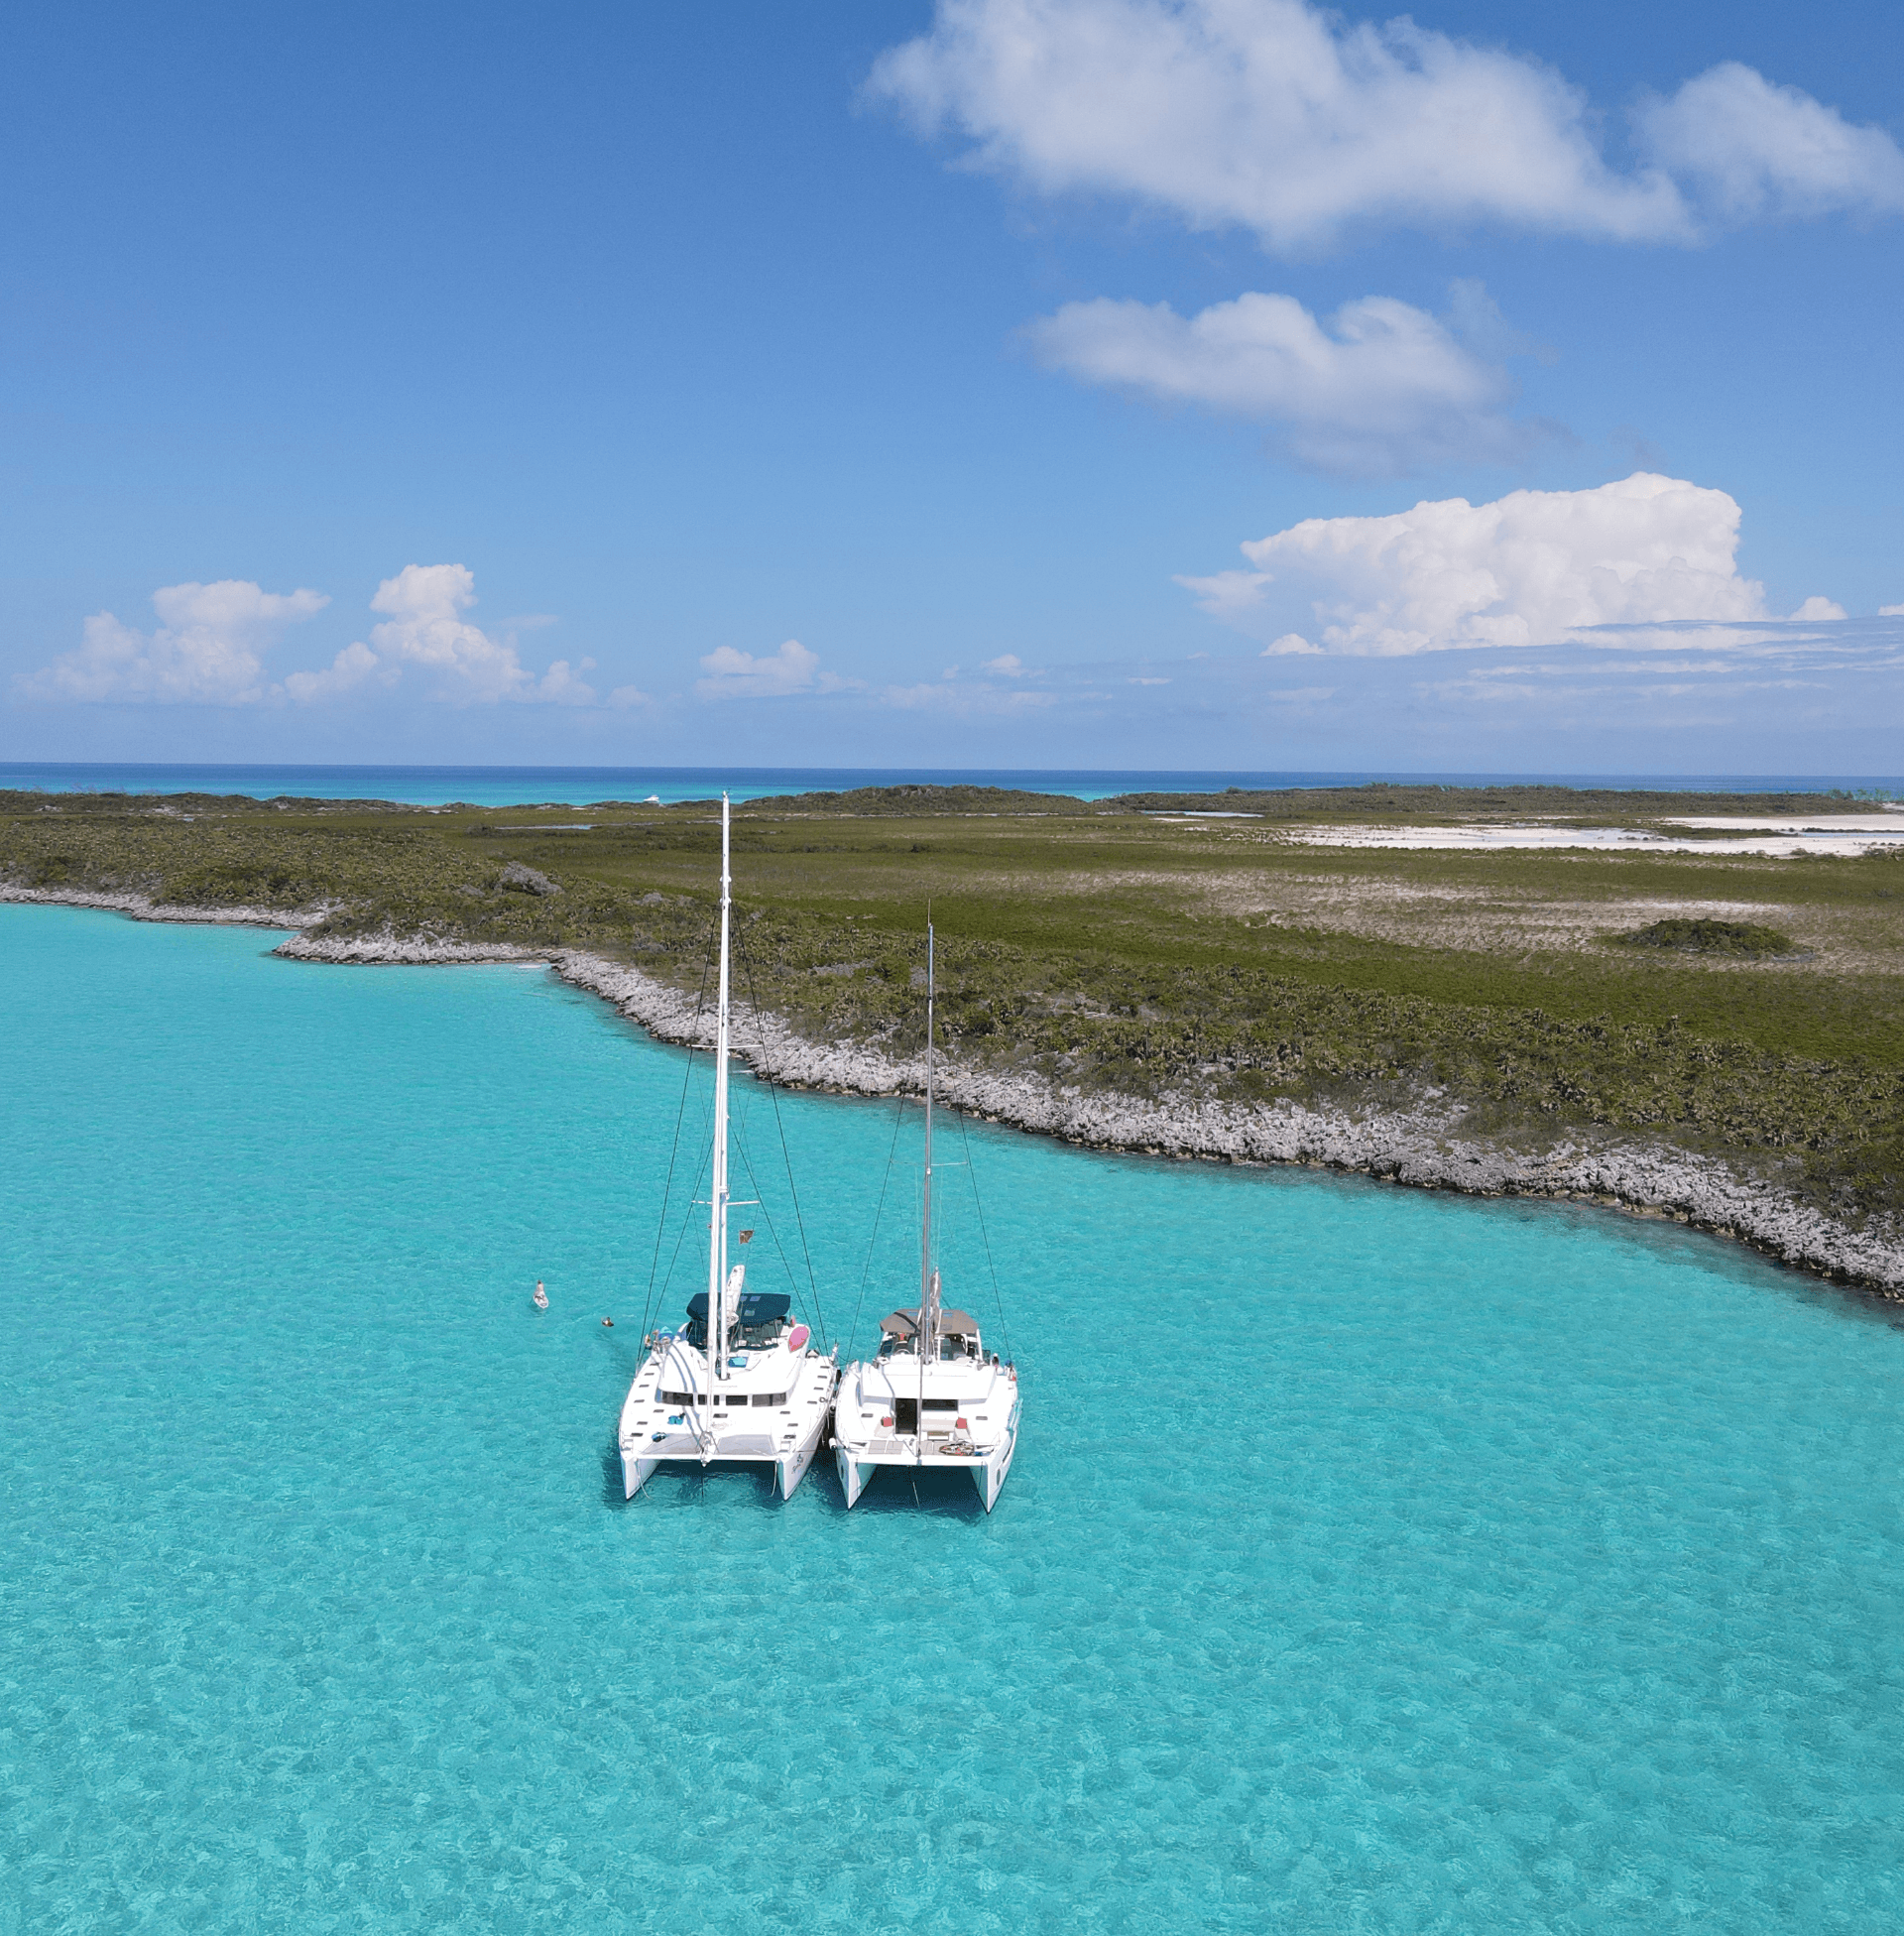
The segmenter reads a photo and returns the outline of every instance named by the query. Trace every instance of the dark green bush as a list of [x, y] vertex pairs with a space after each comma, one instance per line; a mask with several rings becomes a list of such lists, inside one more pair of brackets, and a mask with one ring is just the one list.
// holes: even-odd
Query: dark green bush
[[1788, 953], [1795, 948], [1790, 937], [1767, 925], [1699, 917], [1668, 917], [1616, 937], [1622, 945], [1680, 950], [1689, 952], [1745, 956]]

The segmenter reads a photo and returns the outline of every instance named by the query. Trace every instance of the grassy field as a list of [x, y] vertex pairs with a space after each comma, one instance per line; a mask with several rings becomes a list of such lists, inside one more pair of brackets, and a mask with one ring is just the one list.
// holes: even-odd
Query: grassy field
[[[1439, 1090], [1476, 1108], [1481, 1125], [1524, 1140], [1635, 1131], [1771, 1167], [1844, 1215], [1904, 1205], [1904, 853], [1772, 859], [1715, 853], [1393, 850], [1307, 844], [1304, 826], [1516, 820], [1642, 827], [1679, 813], [1737, 813], [1743, 824], [1861, 805], [1844, 797], [1641, 795], [1519, 789], [1373, 788], [1092, 802], [975, 788], [904, 788], [759, 802], [736, 810], [735, 864], [743, 990], [814, 1036], [914, 1044], [927, 902], [940, 934], [945, 1038], [959, 1057], [1135, 1095], [1379, 1101]], [[381, 930], [594, 949], [688, 986], [700, 981], [713, 908], [719, 825], [709, 805], [399, 809], [373, 803], [0, 793], [0, 878], [42, 887], [130, 888], [188, 905], [329, 906], [320, 933]], [[547, 897], [502, 884], [511, 861], [538, 870], [561, 889]], [[1152, 817], [1216, 805], [1243, 818]]]

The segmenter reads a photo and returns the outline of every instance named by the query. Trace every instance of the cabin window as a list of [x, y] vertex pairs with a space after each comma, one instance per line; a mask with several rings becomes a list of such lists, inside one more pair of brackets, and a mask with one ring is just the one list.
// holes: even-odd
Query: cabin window
[[924, 1409], [928, 1411], [956, 1411], [962, 1401], [956, 1398], [944, 1397], [927, 1397], [922, 1401]]
[[757, 1393], [753, 1395], [752, 1402], [755, 1407], [780, 1407], [785, 1405], [787, 1394], [783, 1392], [777, 1393]]

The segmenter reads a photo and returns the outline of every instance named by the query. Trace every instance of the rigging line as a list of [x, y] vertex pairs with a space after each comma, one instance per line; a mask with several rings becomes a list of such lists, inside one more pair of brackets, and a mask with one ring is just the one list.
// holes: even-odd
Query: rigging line
[[876, 1249], [878, 1233], [892, 1170], [892, 1161], [902, 1121], [905, 1099], [902, 1092], [896, 1098], [894, 1129], [878, 1204], [853, 1321], [846, 1340], [847, 1348], [851, 1349], [851, 1341], [856, 1335], [865, 1293]]
[[[662, 1203], [657, 1218], [655, 1243], [645, 1299], [642, 1323], [642, 1336], [648, 1336], [655, 1286], [655, 1274], [664, 1234], [672, 1181], [676, 1166], [695, 1050], [690, 1038], [683, 1077], [683, 1082]], [[706, 954], [695, 1013], [694, 1031], [697, 1036], [701, 1013], [704, 1007], [709, 964]]]
[[691, 1046], [684, 1071], [683, 1083], [662, 1202], [657, 1215], [655, 1243], [643, 1306], [642, 1335], [648, 1337], [655, 1289], [655, 1281], [660, 1251], [664, 1238], [673, 1177], [676, 1166], [692, 1066], [693, 1052]]
[[[687, 1233], [693, 1229], [694, 1219], [687, 1215], [681, 1221], [681, 1232], [667, 1258], [667, 1270], [661, 1279], [661, 1295], [667, 1295], [667, 1285], [673, 1282], [673, 1272], [681, 1261], [681, 1247], [687, 1243]], [[694, 1165], [694, 1186], [689, 1192], [689, 1208], [693, 1208], [694, 1198], [700, 1194], [700, 1180], [708, 1171], [708, 1165], [714, 1161], [712, 1143], [705, 1143], [700, 1150], [700, 1161]], [[705, 1004], [708, 987], [708, 964], [703, 964], [700, 973], [700, 1003], [694, 1007], [694, 1024], [700, 1022], [700, 1007]], [[659, 1243], [655, 1243], [655, 1251], [659, 1251]]]
[[755, 1188], [758, 1206], [796, 1300], [798, 1295], [797, 1282], [783, 1245], [780, 1241], [763, 1190], [759, 1183], [744, 1135], [736, 1136], [735, 1147], [748, 1177], [750, 1186]]
[[[694, 1219], [684, 1217], [674, 1250], [670, 1255], [669, 1270], [662, 1281], [663, 1294], [667, 1285], [671, 1283], [673, 1272], [687, 1234], [694, 1226]], [[711, 1154], [711, 1150], [697, 1166], [694, 1189], [698, 1191], [701, 1177], [706, 1174]]]
[[[757, 1066], [756, 1071], [773, 1104], [776, 1130], [779, 1136], [791, 1202], [805, 1262], [816, 1322], [823, 1345], [829, 1342], [799, 1201], [778, 1101], [778, 1084]], [[758, 1034], [764, 1050], [766, 1033], [759, 1003], [752, 962], [746, 939], [742, 937], [739, 949]]]
[[974, 1167], [970, 1156], [969, 1138], [963, 1112], [955, 1111], [965, 1150], [965, 1162], [972, 1185], [974, 1203], [995, 1292], [995, 1298], [1009, 1361], [1014, 1356], [1012, 1350], [1000, 1285]]

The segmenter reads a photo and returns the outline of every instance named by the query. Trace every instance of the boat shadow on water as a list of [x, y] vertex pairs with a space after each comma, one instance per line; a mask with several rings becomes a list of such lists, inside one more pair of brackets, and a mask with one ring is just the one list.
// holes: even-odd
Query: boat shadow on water
[[[988, 1515], [967, 1472], [943, 1467], [925, 1468], [886, 1467], [869, 1484], [852, 1511], [858, 1517], [902, 1513], [986, 1523]], [[844, 1515], [847, 1510], [837, 1476], [829, 1472], [828, 1503]]]
[[[612, 1437], [601, 1453], [602, 1505], [614, 1512], [641, 1510], [645, 1503], [666, 1507], [698, 1504], [716, 1497], [736, 1506], [754, 1505], [776, 1512], [790, 1504], [779, 1496], [772, 1462], [720, 1462], [701, 1468], [691, 1460], [665, 1460], [645, 1487], [633, 1497], [626, 1497], [623, 1464], [618, 1440]], [[822, 1482], [831, 1502], [844, 1513], [844, 1500], [836, 1479], [816, 1462], [801, 1491]]]
[[[778, 1497], [771, 1465], [718, 1465], [699, 1470], [688, 1461], [667, 1462], [635, 1498], [626, 1498], [619, 1442], [612, 1437], [600, 1454], [602, 1506], [617, 1512], [650, 1507], [699, 1504], [713, 1491], [740, 1505], [752, 1504], [765, 1511], [781, 1512], [794, 1504]], [[916, 1469], [886, 1468], [862, 1496], [854, 1512], [861, 1516], [924, 1512], [933, 1516], [982, 1523], [988, 1518], [966, 1472], [941, 1468]], [[806, 1477], [795, 1499], [816, 1495], [827, 1516], [847, 1516], [845, 1498], [830, 1457], [823, 1454]]]

